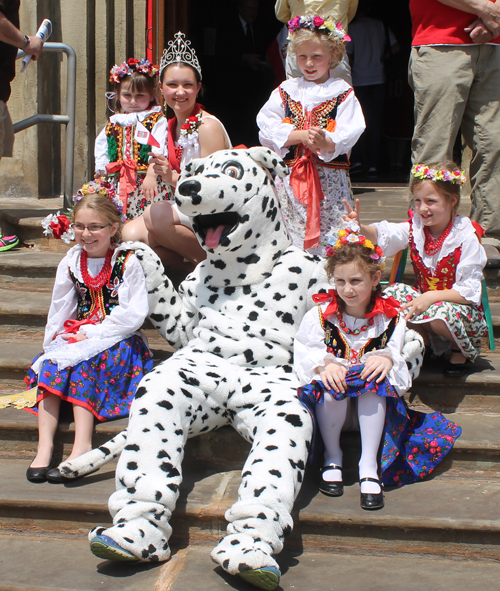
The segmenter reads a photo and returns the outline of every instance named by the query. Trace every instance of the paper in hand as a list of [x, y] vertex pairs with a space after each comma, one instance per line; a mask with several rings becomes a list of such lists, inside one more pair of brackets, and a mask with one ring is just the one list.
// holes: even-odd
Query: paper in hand
[[[44, 19], [37, 32], [36, 36], [44, 41], [45, 43], [52, 33], [52, 24], [50, 20]], [[32, 57], [31, 55], [26, 54], [22, 60], [21, 74], [27, 67], [31, 61]]]

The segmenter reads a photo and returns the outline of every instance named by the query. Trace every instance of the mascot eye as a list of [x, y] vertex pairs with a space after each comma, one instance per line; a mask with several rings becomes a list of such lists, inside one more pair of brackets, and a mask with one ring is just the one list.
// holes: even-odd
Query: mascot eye
[[243, 175], [243, 168], [239, 162], [234, 161], [230, 161], [225, 163], [222, 167], [222, 172], [228, 176], [237, 179], [241, 179]]

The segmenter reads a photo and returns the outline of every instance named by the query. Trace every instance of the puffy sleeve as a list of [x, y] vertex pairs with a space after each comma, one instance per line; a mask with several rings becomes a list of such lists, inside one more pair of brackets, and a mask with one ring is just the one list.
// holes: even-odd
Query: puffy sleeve
[[152, 134], [159, 144], [160, 144], [160, 148], [152, 148], [151, 152], [156, 152], [161, 153], [166, 156], [168, 155], [167, 148], [167, 136], [168, 122], [166, 117], [161, 117], [155, 124], [152, 130]]
[[403, 395], [411, 386], [411, 377], [406, 363], [402, 356], [406, 327], [406, 323], [402, 315], [400, 316], [397, 324], [391, 337], [387, 343], [385, 348], [374, 351], [369, 351], [360, 358], [361, 363], [365, 363], [368, 358], [375, 355], [383, 355], [388, 356], [392, 359], [393, 365], [387, 376], [389, 382], [395, 389], [399, 396]]
[[279, 91], [279, 87], [272, 92], [269, 99], [262, 108], [257, 116], [257, 124], [259, 128], [259, 139], [262, 145], [271, 149], [283, 158], [288, 152], [290, 148], [283, 146], [287, 141], [290, 134], [294, 129], [293, 123], [283, 123], [285, 112]]
[[335, 145], [335, 151], [327, 151], [321, 150], [319, 156], [324, 162], [329, 162], [342, 154], [348, 153], [353, 147], [363, 132], [366, 126], [362, 110], [359, 102], [354, 93], [350, 92], [344, 100], [338, 107], [336, 119], [336, 126], [333, 132], [326, 131], [326, 135]]
[[409, 243], [409, 231], [410, 227], [408, 222], [398, 223], [393, 223], [385, 221], [385, 220], [371, 225], [377, 230], [377, 244], [382, 248], [385, 256], [392, 256], [408, 247]]
[[95, 141], [95, 146], [94, 150], [95, 154], [95, 172], [98, 173], [100, 172], [105, 173], [106, 169], [106, 165], [109, 164], [108, 150], [108, 146], [106, 134], [106, 125], [101, 132], [100, 132]]
[[462, 245], [461, 257], [456, 269], [456, 273], [455, 282], [452, 288], [456, 290], [466, 300], [476, 305], [480, 305], [482, 288], [483, 270], [487, 261], [487, 257], [484, 249], [477, 238], [474, 236], [470, 239], [465, 241]]
[[289, 0], [276, 0], [275, 6], [275, 10], [276, 18], [280, 21], [286, 24], [291, 18], [291, 12], [289, 4]]
[[332, 354], [328, 352], [324, 341], [325, 335], [319, 319], [318, 307], [314, 307], [305, 314], [300, 325], [294, 340], [294, 366], [301, 385], [307, 384], [314, 379], [320, 380], [317, 368], [324, 368], [326, 360], [331, 360], [339, 363], [348, 366], [347, 360], [337, 360]]
[[89, 339], [96, 339], [115, 338], [119, 340], [126, 338], [141, 328], [148, 314], [149, 309], [145, 279], [142, 267], [134, 254], [126, 262], [122, 282], [118, 289], [118, 297], [119, 303], [105, 319], [100, 324], [92, 325], [85, 325], [80, 328], [80, 332], [85, 334]]
[[46, 326], [43, 347], [45, 351], [51, 343], [55, 335], [62, 332], [64, 323], [67, 320], [76, 318], [77, 306], [77, 293], [73, 282], [69, 274], [68, 258], [66, 255], [59, 264], [58, 267]]

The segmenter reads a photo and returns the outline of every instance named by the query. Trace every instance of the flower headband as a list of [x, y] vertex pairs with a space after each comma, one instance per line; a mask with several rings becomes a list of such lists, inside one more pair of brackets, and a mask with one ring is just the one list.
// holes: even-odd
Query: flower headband
[[382, 271], [385, 267], [385, 258], [383, 255], [383, 251], [380, 246], [376, 246], [368, 239], [360, 233], [360, 228], [357, 222], [352, 220], [344, 221], [344, 228], [338, 232], [338, 239], [330, 238], [326, 247], [326, 256], [330, 257], [335, 255], [339, 249], [349, 244], [361, 244], [374, 252], [369, 257], [378, 262]]
[[119, 84], [124, 76], [132, 75], [134, 71], [153, 77], [157, 76], [159, 71], [158, 66], [152, 64], [146, 59], [138, 60], [134, 58], [130, 58], [125, 62], [124, 62], [119, 65], [114, 65], [110, 71], [110, 83]]
[[126, 221], [126, 217], [124, 214], [124, 207], [122, 201], [115, 193], [115, 189], [111, 183], [99, 180], [100, 181], [92, 181], [84, 184], [77, 192], [73, 199], [75, 204], [85, 196], [91, 194], [98, 194], [102, 196], [107, 196], [113, 203], [121, 215], [120, 216], [122, 222]]
[[462, 185], [466, 182], [467, 178], [464, 171], [459, 169], [454, 171], [432, 169], [423, 164], [417, 164], [412, 167], [411, 173], [415, 178], [423, 180], [430, 180], [434, 182], [439, 181], [444, 181], [459, 184], [457, 185]]
[[291, 39], [291, 35], [301, 29], [307, 29], [311, 31], [317, 31], [327, 35], [330, 39], [344, 43], [351, 41], [351, 39], [342, 27], [341, 22], [335, 23], [331, 17], [324, 19], [320, 16], [308, 15], [306, 16], [296, 16], [288, 22], [288, 26], [289, 32], [288, 39]]

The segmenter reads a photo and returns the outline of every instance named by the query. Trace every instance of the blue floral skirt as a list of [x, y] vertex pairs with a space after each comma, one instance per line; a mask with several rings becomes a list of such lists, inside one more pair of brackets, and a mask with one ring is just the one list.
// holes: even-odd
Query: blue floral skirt
[[313, 453], [317, 453], [322, 444], [315, 417], [315, 405], [323, 403], [325, 391], [339, 401], [348, 397], [355, 398], [367, 392], [375, 392], [380, 396], [386, 397], [386, 417], [382, 439], [380, 463], [382, 483], [387, 486], [400, 486], [418, 481], [430, 474], [449, 452], [462, 431], [459, 426], [447, 420], [441, 412], [435, 412], [429, 414], [407, 409], [401, 399], [385, 378], [379, 385], [375, 381], [367, 382], [359, 377], [364, 365], [357, 365], [350, 368], [346, 377], [348, 388], [345, 393], [336, 393], [333, 389], [328, 390], [321, 381], [315, 381], [298, 389], [298, 396], [301, 401], [312, 413], [315, 429], [314, 449]]
[[[45, 360], [38, 375], [30, 368], [25, 379], [26, 384], [31, 388], [38, 386], [37, 404], [46, 397], [53, 394], [70, 403], [86, 408], [100, 421], [127, 417], [138, 385], [144, 375], [152, 370], [153, 362], [151, 356], [142, 338], [136, 335], [123, 340], [95, 356], [72, 367], [58, 370], [56, 363]], [[38, 408], [25, 409], [37, 415]]]

